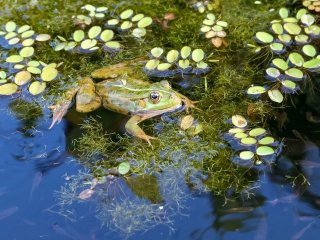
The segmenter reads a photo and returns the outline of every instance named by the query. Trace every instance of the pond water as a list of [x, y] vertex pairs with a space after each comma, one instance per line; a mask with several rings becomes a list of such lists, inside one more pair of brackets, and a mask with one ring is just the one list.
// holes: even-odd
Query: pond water
[[[22, 54], [46, 62], [64, 62], [58, 72], [51, 69], [58, 82], [50, 85], [50, 76], [41, 75], [31, 80], [48, 82], [47, 91], [44, 95], [30, 96], [34, 92], [23, 85], [18, 92], [0, 97], [0, 240], [45, 239], [87, 240], [150, 239], [204, 240], [211, 239], [247, 239], [261, 240], [276, 239], [319, 239], [320, 216], [320, 131], [318, 87], [314, 87], [319, 81], [318, 72], [311, 65], [310, 81], [300, 88], [305, 92], [297, 96], [287, 94], [281, 106], [276, 104], [279, 98], [265, 97], [260, 101], [249, 99], [244, 93], [246, 88], [258, 79], [265, 83], [262, 73], [272, 57], [269, 51], [255, 62], [254, 55], [244, 47], [250, 40], [256, 31], [267, 28], [265, 22], [274, 18], [274, 8], [285, 6], [285, 1], [248, 1], [239, 0], [225, 1], [213, 0], [213, 12], [220, 14], [230, 23], [228, 43], [221, 40], [222, 48], [217, 49], [203, 37], [199, 37], [195, 30], [204, 17], [191, 6], [196, 1], [162, 1], [158, 4], [153, 1], [108, 1], [108, 5], [114, 8], [110, 13], [113, 18], [120, 9], [133, 8], [153, 17], [154, 23], [145, 33], [156, 33], [143, 39], [133, 39], [120, 29], [115, 39], [125, 46], [119, 54], [110, 51], [110, 46], [116, 47], [119, 42], [106, 45], [107, 51], [85, 55], [87, 49], [77, 48], [78, 52], [66, 53], [53, 50], [63, 38], [53, 38], [50, 44], [38, 43], [35, 53], [26, 51]], [[167, 71], [165, 75], [179, 91], [194, 100], [200, 100], [192, 113], [196, 119], [190, 129], [184, 129], [181, 123], [184, 112], [166, 115], [140, 125], [149, 133], [159, 138], [153, 141], [153, 148], [146, 143], [125, 134], [124, 124], [129, 118], [104, 109], [87, 114], [76, 113], [73, 107], [62, 121], [51, 129], [52, 114], [48, 107], [61, 97], [60, 91], [65, 91], [70, 81], [75, 81], [79, 76], [90, 75], [93, 70], [105, 65], [110, 65], [132, 59], [137, 66], [127, 69], [126, 74], [147, 81], [154, 81], [164, 73], [143, 68], [147, 53], [156, 46], [180, 49], [184, 44], [196, 48], [197, 58], [208, 60], [209, 67], [203, 62], [186, 75], [182, 74], [182, 81], [176, 81], [178, 70]], [[41, 0], [18, 1], [0, 3], [3, 22], [2, 30], [15, 29], [14, 23], [4, 25], [6, 21], [13, 20], [21, 24], [32, 24], [40, 31], [47, 31], [54, 36], [73, 32], [75, 27], [82, 27], [83, 22], [73, 17], [85, 3], [81, 1], [64, 0], [54, 1]], [[283, 144], [282, 152], [274, 163], [258, 169], [238, 166], [232, 162], [234, 154], [222, 137], [228, 126], [228, 119], [236, 114], [247, 115], [252, 128], [262, 126]], [[0, 72], [4, 69], [11, 75], [17, 72], [7, 59], [8, 54], [16, 53], [17, 49], [7, 46], [7, 39], [0, 37]], [[296, 0], [286, 4], [293, 9], [302, 7]], [[118, 169], [122, 162], [131, 169], [123, 173]], [[141, 25], [151, 25], [153, 19], [146, 17]], [[267, 41], [270, 36], [260, 32], [260, 40]], [[117, 19], [125, 20], [130, 10]], [[305, 21], [311, 24], [314, 19], [307, 16]], [[280, 89], [278, 78], [273, 88]], [[219, 29], [228, 25], [222, 20]], [[1, 85], [6, 78], [0, 73]], [[91, 1], [100, 6], [104, 1]], [[141, 82], [136, 82], [137, 88], [144, 86]], [[134, 32], [143, 34], [144, 28]], [[90, 41], [95, 38], [92, 29]], [[43, 12], [47, 14], [44, 21]]]

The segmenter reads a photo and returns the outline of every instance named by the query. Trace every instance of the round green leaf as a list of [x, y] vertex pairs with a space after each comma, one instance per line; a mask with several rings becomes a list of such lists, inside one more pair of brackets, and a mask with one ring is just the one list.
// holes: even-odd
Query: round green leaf
[[133, 23], [130, 21], [124, 21], [120, 26], [121, 30], [124, 30], [125, 31], [129, 29], [133, 26]]
[[76, 30], [73, 34], [73, 40], [76, 42], [80, 42], [85, 38], [85, 34], [83, 30]]
[[273, 42], [275, 43], [272, 43], [269, 45], [271, 50], [274, 52], [282, 52], [284, 49], [284, 45], [281, 43]]
[[137, 24], [138, 27], [141, 28], [145, 28], [152, 24], [153, 21], [151, 17], [145, 17], [141, 19]]
[[193, 49], [192, 56], [192, 60], [196, 62], [199, 62], [203, 60], [205, 55], [204, 51], [201, 49], [195, 49], [194, 51]]
[[185, 69], [189, 67], [190, 65], [190, 61], [187, 59], [181, 59], [180, 61], [179, 59], [178, 65], [180, 68]]
[[34, 48], [32, 47], [25, 47], [21, 49], [19, 53], [21, 57], [25, 58], [29, 58], [29, 57], [33, 56], [34, 52]]
[[278, 34], [282, 34], [283, 32], [283, 28], [282, 24], [278, 23], [273, 23], [271, 27], [274, 33], [280, 35]]
[[162, 55], [164, 50], [163, 49], [159, 47], [156, 47], [151, 50], [151, 55], [156, 58], [158, 58]]
[[216, 19], [215, 15], [213, 13], [209, 13], [206, 15], [207, 19], [214, 20]]
[[301, 28], [297, 23], [293, 23], [289, 22], [290, 23], [285, 23], [283, 26], [286, 32], [290, 34], [291, 35], [296, 35], [300, 34], [302, 29]]
[[282, 35], [278, 35], [278, 39], [283, 43], [285, 44], [289, 44], [290, 43], [292, 39], [290, 35], [288, 34], [280, 34]]
[[271, 100], [275, 102], [280, 103], [282, 102], [284, 98], [281, 92], [277, 89], [272, 89], [268, 91], [268, 95]]
[[275, 141], [273, 137], [268, 136], [266, 137], [265, 137], [259, 140], [258, 143], [262, 145], [268, 145], [274, 143], [274, 141]]
[[281, 81], [282, 85], [286, 88], [293, 90], [296, 88], [296, 83], [290, 80], [285, 80]]
[[121, 47], [120, 43], [116, 41], [109, 41], [105, 43], [105, 46], [110, 49], [115, 50], [119, 50]]
[[47, 41], [51, 39], [51, 36], [48, 34], [41, 34], [37, 35], [35, 40], [41, 42]]
[[13, 83], [5, 83], [7, 84], [0, 85], [0, 95], [11, 95], [17, 92], [18, 88], [19, 87], [15, 84]]
[[304, 45], [302, 49], [302, 52], [306, 55], [310, 57], [315, 57], [317, 53], [316, 48], [314, 46], [307, 44], [309, 45]]
[[126, 19], [130, 18], [133, 14], [134, 13], [132, 9], [128, 9], [124, 11], [120, 14], [120, 18], [124, 20], [125, 19]]
[[20, 39], [16, 37], [11, 39], [8, 41], [9, 46], [10, 45], [14, 45], [18, 43], [19, 43]]
[[7, 32], [11, 32], [15, 31], [15, 30], [17, 26], [17, 24], [15, 22], [11, 21], [7, 22], [5, 25], [5, 29]]
[[173, 64], [167, 63], [160, 63], [157, 67], [158, 70], [161, 71], [165, 71], [169, 69], [172, 65]]
[[316, 36], [318, 37], [320, 34], [320, 27], [317, 25], [311, 25], [311, 26], [304, 28], [306, 34]]
[[141, 38], [145, 36], [146, 34], [147, 33], [145, 28], [134, 28], [132, 32], [132, 35], [137, 38]]
[[315, 22], [315, 18], [310, 14], [304, 14], [303, 16], [302, 14], [300, 21], [304, 24], [308, 26], [310, 26]]
[[201, 69], [205, 69], [208, 68], [208, 64], [202, 61], [201, 61], [197, 63], [197, 68]]
[[53, 80], [58, 76], [58, 72], [56, 68], [48, 66], [47, 66], [43, 68], [40, 76], [43, 81], [48, 82]]
[[248, 88], [247, 93], [251, 95], [257, 95], [255, 94], [259, 95], [262, 94], [266, 92], [266, 88], [261, 86], [250, 86], [252, 87]]
[[137, 22], [141, 20], [144, 16], [144, 14], [139, 13], [141, 14], [136, 14], [136, 15], [132, 17], [131, 21], [133, 22]]
[[298, 19], [301, 19], [302, 16], [308, 13], [308, 10], [304, 8], [301, 8], [301, 10], [300, 8], [296, 14], [296, 18]]
[[27, 71], [33, 74], [41, 74], [42, 70], [41, 72], [41, 69], [38, 68], [33, 66], [29, 66], [28, 68], [27, 66]]
[[288, 69], [288, 65], [285, 60], [278, 58], [276, 58], [272, 60], [272, 64], [279, 69], [284, 70]]
[[320, 67], [320, 59], [316, 58], [312, 59], [308, 61], [304, 62], [303, 67], [310, 70], [317, 69]]
[[23, 57], [19, 55], [13, 55], [9, 56], [6, 60], [6, 62], [13, 63], [18, 63], [23, 61]]
[[41, 64], [37, 61], [34, 60], [30, 61], [27, 63], [28, 66], [33, 67], [37, 67]]
[[249, 136], [245, 133], [241, 132], [237, 133], [234, 135], [235, 138], [240, 139], [248, 137]]
[[298, 34], [300, 35], [296, 35], [294, 39], [295, 39], [295, 41], [301, 44], [305, 44], [308, 43], [309, 39], [309, 36], [304, 34]]
[[240, 128], [231, 128], [231, 130], [230, 128], [228, 132], [233, 134], [237, 133], [241, 133], [245, 131], [244, 129]]
[[260, 156], [264, 156], [271, 155], [275, 153], [274, 149], [268, 146], [261, 146], [256, 149], [256, 154]]
[[245, 137], [247, 138], [242, 138], [241, 141], [242, 144], [248, 145], [252, 145], [257, 143], [257, 140], [255, 138], [249, 137]]
[[20, 34], [26, 31], [31, 29], [32, 28], [28, 25], [24, 25], [20, 27], [19, 27], [17, 32]]
[[127, 162], [123, 162], [119, 164], [118, 169], [119, 174], [123, 175], [127, 174], [130, 170], [130, 164]]
[[254, 157], [254, 153], [250, 151], [242, 151], [241, 153], [240, 151], [239, 157], [243, 160], [250, 160]]
[[178, 51], [173, 49], [174, 50], [170, 50], [167, 54], [166, 58], [168, 62], [168, 63], [172, 63], [176, 61], [177, 60], [179, 56], [179, 52]]
[[29, 38], [35, 34], [36, 33], [32, 30], [29, 30], [24, 32], [21, 34], [22, 39], [23, 38]]
[[100, 26], [94, 26], [90, 28], [88, 32], [88, 36], [90, 39], [94, 39], [94, 38], [98, 37], [98, 36], [101, 32], [102, 30]]
[[180, 53], [182, 58], [185, 59], [189, 57], [191, 52], [191, 48], [189, 46], [185, 46], [181, 48]]
[[114, 32], [111, 30], [107, 29], [103, 31], [100, 36], [100, 39], [105, 42], [112, 40], [114, 36]]
[[117, 19], [111, 19], [107, 21], [107, 25], [112, 26], [114, 26], [118, 24], [119, 22], [119, 20]]
[[28, 90], [29, 90], [29, 92], [33, 95], [37, 95], [41, 93], [45, 90], [46, 86], [46, 83], [45, 82], [35, 81], [31, 83]]
[[217, 25], [213, 26], [211, 29], [215, 32], [219, 32], [223, 30], [223, 28], [221, 26]]
[[256, 137], [262, 135], [266, 133], [266, 130], [263, 128], [255, 128], [251, 130], [250, 129], [249, 135], [252, 137]]
[[287, 70], [286, 69], [285, 73], [287, 76], [297, 79], [302, 79], [304, 76], [303, 72], [299, 69], [295, 68], [291, 68]]
[[294, 65], [299, 67], [303, 66], [304, 60], [304, 59], [301, 54], [294, 52], [292, 53], [290, 53], [288, 58], [290, 62]]
[[17, 73], [14, 78], [14, 82], [19, 86], [23, 85], [29, 82], [30, 81], [32, 76], [30, 72], [26, 71], [21, 71]]
[[289, 15], [289, 10], [286, 8], [280, 8], [279, 10], [279, 14], [282, 19], [284, 19], [288, 17]]
[[217, 21], [216, 24], [224, 28], [227, 28], [228, 27], [228, 23], [224, 21]]
[[35, 40], [31, 38], [28, 38], [22, 41], [22, 45], [25, 47], [29, 47], [33, 45], [35, 41]]
[[266, 71], [267, 75], [275, 79], [277, 79], [281, 74], [280, 72], [277, 68], [271, 67], [267, 68]]
[[263, 43], [269, 43], [273, 42], [274, 39], [272, 35], [266, 32], [257, 32], [255, 36], [256, 36], [257, 40], [258, 40]]
[[89, 49], [93, 47], [96, 46], [97, 42], [97, 40], [95, 39], [87, 39], [81, 42], [81, 48], [86, 49], [84, 50]]
[[147, 70], [151, 71], [152, 70], [156, 69], [160, 62], [160, 61], [156, 59], [152, 59], [148, 61], [145, 66]]
[[13, 38], [17, 36], [18, 34], [15, 32], [10, 32], [5, 35], [5, 39], [8, 40]]
[[5, 71], [0, 71], [0, 79], [5, 79], [7, 75]]
[[205, 33], [211, 30], [211, 27], [207, 26], [202, 26], [200, 30], [202, 33]]
[[90, 12], [94, 12], [96, 9], [96, 7], [90, 4], [87, 4], [83, 6], [82, 9], [84, 9]]
[[100, 12], [104, 13], [107, 12], [108, 8], [106, 7], [98, 7], [98, 9], [97, 7], [95, 11], [100, 13]]

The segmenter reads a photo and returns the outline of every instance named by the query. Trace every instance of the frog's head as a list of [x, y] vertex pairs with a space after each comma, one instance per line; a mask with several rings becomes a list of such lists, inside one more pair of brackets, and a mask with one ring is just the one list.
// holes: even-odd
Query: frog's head
[[147, 118], [162, 114], [164, 113], [177, 111], [184, 108], [184, 107], [189, 108], [194, 106], [187, 103], [192, 103], [190, 100], [181, 94], [173, 90], [168, 82], [164, 80], [157, 83], [151, 84], [147, 92], [143, 98], [139, 100], [139, 104], [140, 108], [135, 114], [142, 115]]

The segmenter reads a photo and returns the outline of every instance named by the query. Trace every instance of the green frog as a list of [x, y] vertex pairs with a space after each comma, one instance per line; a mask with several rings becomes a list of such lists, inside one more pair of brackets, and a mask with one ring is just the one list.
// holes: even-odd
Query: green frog
[[[67, 91], [64, 95], [63, 99], [56, 104], [50, 107], [53, 113], [53, 118], [52, 123], [49, 129], [53, 127], [55, 123], [59, 123], [67, 111], [72, 102], [73, 97], [76, 95], [76, 111], [85, 113], [93, 111], [102, 106], [107, 109], [115, 112], [131, 116], [125, 126], [127, 132], [134, 136], [144, 140], [151, 146], [150, 140], [155, 138], [146, 134], [138, 125], [142, 121], [165, 113], [174, 112], [183, 109], [188, 110], [195, 107], [194, 104], [196, 102], [190, 100], [185, 96], [172, 89], [169, 83], [165, 80], [154, 83], [128, 77], [129, 74], [134, 74], [134, 70], [133, 65], [136, 61], [128, 61], [96, 70], [91, 74], [92, 78], [85, 77], [77, 82], [77, 86]], [[96, 83], [91, 79], [104, 79], [103, 81]]]

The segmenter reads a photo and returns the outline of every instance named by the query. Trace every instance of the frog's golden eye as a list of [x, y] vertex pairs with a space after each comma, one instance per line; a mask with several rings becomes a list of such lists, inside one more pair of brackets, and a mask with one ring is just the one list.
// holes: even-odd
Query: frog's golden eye
[[149, 97], [153, 104], [154, 103], [155, 104], [159, 102], [161, 97], [159, 93], [157, 92], [151, 92]]

